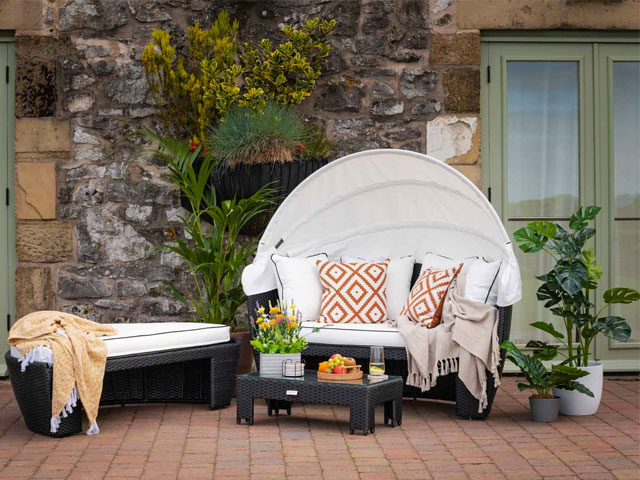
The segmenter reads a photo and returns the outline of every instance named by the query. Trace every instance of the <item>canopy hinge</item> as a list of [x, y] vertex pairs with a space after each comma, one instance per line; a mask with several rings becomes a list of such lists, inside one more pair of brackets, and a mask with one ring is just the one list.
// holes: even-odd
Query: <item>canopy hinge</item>
[[488, 199], [489, 203], [491, 203], [492, 197], [492, 191], [491, 187], [488, 187], [487, 195], [488, 193]]
[[11, 328], [11, 315], [9, 314], [7, 314], [7, 333]]
[[7, 206], [11, 205], [10, 204], [10, 192], [9, 188], [6, 188], [5, 193], [5, 201]]
[[491, 79], [491, 67], [489, 66], [487, 66], [487, 83], [490, 83]]

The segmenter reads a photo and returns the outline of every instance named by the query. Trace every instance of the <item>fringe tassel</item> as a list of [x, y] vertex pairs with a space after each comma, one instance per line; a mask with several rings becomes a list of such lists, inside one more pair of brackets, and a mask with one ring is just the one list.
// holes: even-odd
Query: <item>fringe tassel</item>
[[96, 435], [100, 433], [100, 430], [98, 426], [97, 421], [94, 421], [86, 432], [86, 435]]
[[437, 362], [433, 370], [429, 375], [423, 376], [418, 372], [410, 373], [407, 378], [406, 385], [420, 388], [421, 392], [426, 392], [436, 385], [438, 377], [458, 372], [458, 359], [454, 357], [455, 358], [444, 359]]
[[26, 356], [18, 360], [21, 365], [21, 372], [24, 372], [29, 365], [34, 362], [40, 362], [47, 363], [50, 368], [53, 364], [53, 355], [51, 350], [48, 346], [41, 345], [33, 348], [28, 352]]
[[50, 423], [50, 433], [56, 433], [59, 427], [61, 420], [59, 415], [56, 416], [51, 418]]

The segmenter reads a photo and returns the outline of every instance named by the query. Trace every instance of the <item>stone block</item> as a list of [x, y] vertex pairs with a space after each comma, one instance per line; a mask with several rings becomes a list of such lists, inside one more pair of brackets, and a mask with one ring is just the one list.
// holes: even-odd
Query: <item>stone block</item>
[[110, 292], [107, 286], [100, 280], [92, 278], [84, 278], [80, 279], [72, 277], [61, 277], [58, 282], [58, 295], [63, 298], [67, 299], [88, 298], [100, 298], [109, 296]]
[[410, 99], [427, 96], [427, 94], [435, 89], [437, 84], [437, 72], [433, 71], [414, 69], [405, 69], [402, 74], [399, 85], [401, 93]]
[[456, 22], [459, 29], [561, 29], [637, 30], [640, 23], [640, 0], [615, 1], [537, 0], [456, 0]]
[[24, 266], [19, 266], [16, 270], [15, 280], [16, 308], [16, 316], [19, 318], [31, 312], [41, 310], [50, 310], [54, 309], [54, 294], [52, 278], [50, 269], [46, 267]]
[[22, 262], [47, 263], [62, 262], [71, 260], [72, 256], [72, 225], [69, 223], [57, 221], [53, 222], [30, 222], [26, 223], [18, 222], [16, 229], [16, 249], [18, 260]]
[[478, 69], [461, 67], [459, 68], [451, 68], [446, 71], [444, 76], [445, 96], [445, 109], [450, 113], [479, 113], [480, 103], [480, 73]]
[[480, 128], [478, 127], [479, 119], [475, 116], [441, 115], [427, 123], [427, 154], [445, 162], [449, 164], [474, 164], [478, 162], [480, 155]]
[[17, 62], [16, 81], [16, 113], [17, 117], [46, 117], [55, 115], [56, 111], [57, 94], [56, 87], [56, 70], [54, 60], [24, 59], [26, 60]]
[[480, 189], [482, 188], [482, 169], [480, 163], [475, 165], [454, 165], [452, 166], [466, 177]]
[[404, 109], [404, 104], [402, 100], [389, 98], [390, 99], [382, 99], [373, 101], [369, 112], [373, 115], [382, 116], [390, 116], [397, 115], [403, 113]]
[[337, 112], [346, 111], [356, 112], [360, 110], [365, 93], [361, 82], [348, 78], [332, 81], [322, 86], [318, 97], [315, 103], [315, 107], [320, 110]]
[[479, 33], [458, 33], [453, 35], [441, 34], [432, 34], [432, 40], [430, 61], [432, 65], [480, 65], [481, 57], [481, 45]]
[[416, 27], [425, 29], [429, 27], [429, 19], [428, 2], [424, 0], [401, 0], [397, 2], [398, 7], [397, 16], [399, 22], [406, 27]]
[[16, 120], [15, 127], [15, 153], [40, 152], [69, 152], [71, 148], [71, 142], [70, 125], [68, 121], [51, 118], [21, 118]]
[[44, 18], [42, 14], [43, 9], [41, 0], [3, 0], [0, 3], [0, 30], [38, 30], [44, 28]]
[[56, 218], [56, 167], [54, 162], [21, 162], [16, 164], [15, 212], [18, 219], [33, 219], [44, 220]]

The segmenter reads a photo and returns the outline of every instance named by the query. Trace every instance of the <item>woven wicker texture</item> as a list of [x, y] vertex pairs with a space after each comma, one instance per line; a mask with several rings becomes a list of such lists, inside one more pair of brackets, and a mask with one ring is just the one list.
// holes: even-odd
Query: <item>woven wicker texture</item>
[[[439, 377], [436, 386], [426, 392], [422, 392], [417, 388], [404, 385], [403, 390], [403, 396], [408, 397], [443, 400], [456, 402], [456, 415], [462, 418], [473, 419], [482, 419], [489, 415], [496, 391], [491, 374], [487, 372], [488, 382], [487, 389], [489, 402], [487, 407], [482, 413], [478, 413], [478, 400], [474, 398], [458, 378], [457, 373]], [[310, 344], [308, 349], [302, 355], [308, 369], [317, 369], [318, 364], [325, 360], [339, 349], [342, 355], [355, 358], [357, 363], [363, 365], [369, 365], [370, 346], [341, 346], [322, 344]], [[407, 375], [406, 349], [402, 348], [385, 347], [385, 360], [386, 374], [402, 376], [405, 383]], [[273, 304], [278, 300], [277, 289], [260, 294], [248, 297], [248, 312], [255, 318], [256, 305], [266, 305], [270, 300]], [[498, 308], [499, 320], [498, 335], [501, 342], [509, 338], [512, 310], [511, 306]], [[416, 263], [414, 267], [411, 284], [415, 283], [420, 274], [421, 264]], [[506, 351], [501, 351], [501, 363], [499, 371], [502, 372]], [[254, 349], [254, 358], [259, 365], [259, 353]], [[252, 336], [256, 331], [252, 330]]]
[[[230, 405], [240, 349], [240, 338], [232, 338], [230, 342], [195, 348], [127, 356], [108, 359], [100, 405], [159, 402], [208, 403], [211, 408], [222, 408]], [[13, 389], [27, 427], [34, 432], [52, 436], [61, 437], [81, 432], [82, 426], [82, 414], [80, 408], [76, 408], [70, 416], [63, 418], [57, 434], [50, 434], [52, 371], [45, 363], [33, 362], [25, 371], [21, 373], [19, 362], [8, 353], [5, 355]]]
[[[392, 426], [400, 425], [402, 421], [401, 405], [402, 391], [402, 380], [397, 377], [375, 384], [320, 383], [303, 381], [293, 379], [260, 377], [256, 375], [238, 375], [238, 382], [237, 423], [246, 420], [249, 424], [253, 424], [253, 406], [255, 398], [263, 398], [273, 400], [294, 401], [335, 405], [350, 405], [350, 431], [361, 430], [365, 435], [375, 430], [375, 404], [385, 403], [385, 425], [390, 419]], [[288, 395], [286, 391], [297, 391], [296, 395]]]

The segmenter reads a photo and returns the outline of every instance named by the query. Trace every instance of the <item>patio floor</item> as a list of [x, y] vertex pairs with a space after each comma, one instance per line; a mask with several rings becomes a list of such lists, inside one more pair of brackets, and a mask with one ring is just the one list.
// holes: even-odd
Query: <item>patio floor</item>
[[556, 479], [640, 479], [640, 382], [638, 377], [606, 378], [602, 404], [596, 417], [562, 417], [554, 424], [537, 424], [530, 421], [526, 394], [516, 392], [516, 378], [504, 378], [491, 415], [487, 422], [457, 420], [452, 406], [412, 400], [404, 401], [402, 426], [394, 429], [381, 425], [381, 411], [375, 435], [365, 436], [348, 434], [348, 408], [317, 405], [296, 405], [291, 417], [268, 418], [263, 403], [256, 403], [256, 422], [252, 427], [235, 425], [235, 404], [221, 411], [211, 411], [204, 405], [154, 405], [103, 408], [98, 419], [103, 433], [97, 436], [78, 435], [62, 439], [53, 439], [33, 434], [24, 426], [8, 380], [0, 381], [0, 478], [67, 478], [88, 480], [105, 478], [192, 479], [208, 478], [311, 479], [347, 480], [356, 479], [510, 479], [523, 480], [552, 477]]

